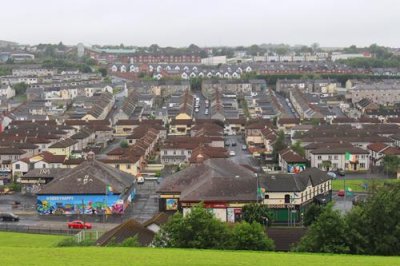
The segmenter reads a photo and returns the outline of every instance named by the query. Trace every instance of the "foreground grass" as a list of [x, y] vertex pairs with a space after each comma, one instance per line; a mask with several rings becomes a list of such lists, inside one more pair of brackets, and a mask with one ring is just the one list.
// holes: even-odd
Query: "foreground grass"
[[64, 236], [54, 235], [29, 234], [20, 233], [6, 232], [0, 232], [0, 249], [3, 247], [14, 247], [19, 248], [24, 247], [28, 248], [29, 247], [55, 247], [57, 243], [67, 237]]
[[247, 265], [251, 266], [260, 265], [292, 265], [296, 266], [303, 265], [400, 265], [400, 257], [355, 256], [349, 255], [334, 255], [291, 253], [257, 252], [245, 251], [189, 250], [191, 249], [167, 249], [145, 248], [117, 248], [87, 247], [59, 248], [55, 247], [56, 243], [66, 237], [60, 236], [0, 232], [0, 265], [97, 265], [158, 265], [162, 266], [171, 265], [177, 266], [204, 265], [219, 265], [223, 266], [242, 265]]
[[[233, 251], [197, 250], [141, 248], [102, 248], [98, 247], [82, 248], [12, 248], [0, 247], [1, 265], [115, 265], [158, 265], [162, 266], [171, 265], [177, 266], [196, 265], [219, 265], [223, 266], [242, 265], [247, 265], [251, 266], [258, 265], [362, 265], [364, 266], [373, 265], [400, 265], [400, 257], [394, 257], [358, 256], [287, 253]], [[16, 256], [16, 254], [23, 254], [23, 256]]]
[[[365, 192], [368, 190], [365, 190], [364, 185], [365, 183], [369, 187], [373, 186], [374, 184], [379, 187], [386, 183], [400, 182], [400, 180], [394, 179], [357, 179], [347, 180], [346, 178], [345, 184], [346, 182], [346, 187], [350, 187], [354, 192]], [[335, 190], [339, 190], [344, 189], [344, 181], [342, 177], [340, 178], [332, 181], [332, 189]]]

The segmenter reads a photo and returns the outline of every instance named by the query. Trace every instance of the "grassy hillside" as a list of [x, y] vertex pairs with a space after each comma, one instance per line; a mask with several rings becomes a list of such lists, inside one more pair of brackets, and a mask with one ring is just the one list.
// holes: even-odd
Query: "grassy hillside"
[[135, 248], [108, 248], [92, 247], [70, 248], [57, 248], [53, 246], [56, 242], [64, 237], [53, 236], [33, 235], [10, 233], [0, 233], [0, 249], [1, 265], [98, 265], [158, 265], [162, 266], [171, 265], [177, 266], [196, 265], [223, 265], [221, 266], [246, 265], [252, 266], [259, 265], [362, 265], [400, 265], [400, 257], [394, 257], [357, 256], [339, 255], [331, 255], [286, 253], [235, 251], [195, 250], [171, 249]]
[[57, 243], [61, 240], [65, 238], [64, 236], [52, 235], [28, 234], [18, 233], [4, 232], [0, 232], [0, 249], [4, 247], [14, 247], [18, 248], [23, 247], [55, 247]]

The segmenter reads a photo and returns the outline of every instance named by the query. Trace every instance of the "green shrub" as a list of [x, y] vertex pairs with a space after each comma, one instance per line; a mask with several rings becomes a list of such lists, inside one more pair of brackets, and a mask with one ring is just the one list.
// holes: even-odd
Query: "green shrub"
[[72, 236], [71, 238], [67, 238], [60, 241], [57, 245], [57, 247], [75, 247], [79, 246], [80, 247], [89, 246], [93, 246], [95, 245], [95, 241], [91, 240], [84, 240], [80, 242], [77, 242]]

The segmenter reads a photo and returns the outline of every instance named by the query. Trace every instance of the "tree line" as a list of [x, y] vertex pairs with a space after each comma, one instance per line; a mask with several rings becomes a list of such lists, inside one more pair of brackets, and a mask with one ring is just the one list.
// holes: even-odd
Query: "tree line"
[[305, 217], [315, 217], [305, 222], [310, 223], [309, 229], [298, 245], [294, 249], [294, 251], [305, 252], [332, 253], [340, 253], [370, 255], [400, 255], [400, 212], [397, 210], [400, 205], [400, 183], [390, 183], [374, 191], [372, 195], [363, 202], [353, 207], [349, 213], [342, 215], [339, 211], [334, 210], [330, 204], [321, 211], [316, 208], [312, 208], [313, 215], [305, 215]]

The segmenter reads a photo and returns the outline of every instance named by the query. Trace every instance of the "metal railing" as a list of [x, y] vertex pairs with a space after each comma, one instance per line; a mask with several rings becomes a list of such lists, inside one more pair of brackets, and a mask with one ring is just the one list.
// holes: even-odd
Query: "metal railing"
[[63, 229], [48, 227], [41, 227], [25, 225], [15, 225], [6, 223], [4, 224], [0, 224], [0, 231], [12, 232], [27, 233], [45, 234], [58, 235], [75, 235], [79, 232], [78, 230], [68, 229]]

